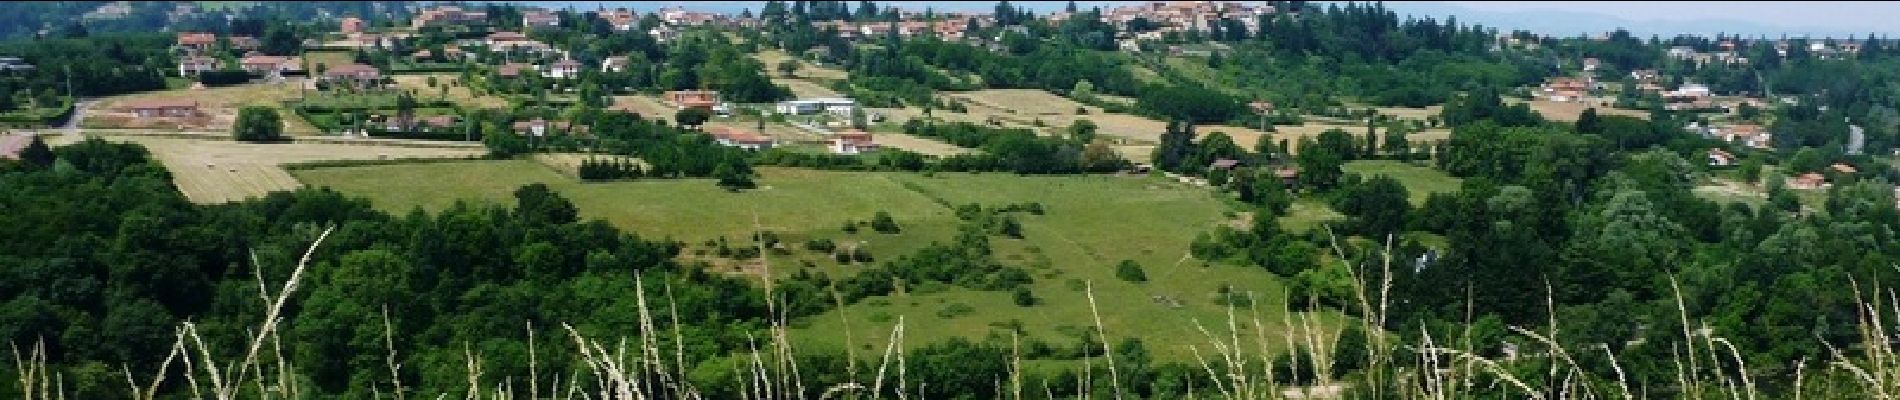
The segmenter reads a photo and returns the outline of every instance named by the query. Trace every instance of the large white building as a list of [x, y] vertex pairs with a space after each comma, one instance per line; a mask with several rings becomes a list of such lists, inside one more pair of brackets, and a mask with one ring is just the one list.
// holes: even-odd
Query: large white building
[[846, 98], [814, 98], [788, 101], [777, 103], [776, 110], [779, 114], [792, 115], [806, 115], [824, 113], [828, 113], [848, 119], [859, 107], [854, 100]]

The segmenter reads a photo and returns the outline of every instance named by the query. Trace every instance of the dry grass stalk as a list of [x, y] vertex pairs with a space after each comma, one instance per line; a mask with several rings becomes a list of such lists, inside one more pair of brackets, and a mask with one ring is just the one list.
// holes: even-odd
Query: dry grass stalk
[[1108, 337], [1098, 311], [1092, 288], [1092, 279], [1085, 284], [1085, 293], [1089, 301], [1090, 309], [1104, 352], [1111, 378], [1111, 385], [1114, 391], [1114, 398], [1118, 400], [1123, 398], [1119, 377], [1114, 361], [1114, 355], [1109, 343]]

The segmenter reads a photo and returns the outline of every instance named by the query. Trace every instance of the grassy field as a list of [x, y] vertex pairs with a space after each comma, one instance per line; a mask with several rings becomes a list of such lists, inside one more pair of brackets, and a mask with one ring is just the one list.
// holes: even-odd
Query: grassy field
[[317, 134], [317, 129], [283, 108], [283, 101], [298, 98], [300, 94], [299, 83], [294, 80], [280, 83], [257, 83], [199, 89], [173, 89], [107, 97], [83, 116], [82, 124], [88, 127], [113, 128], [143, 128], [139, 119], [118, 111], [115, 107], [128, 101], [155, 99], [187, 99], [196, 100], [205, 116], [195, 118], [185, 124], [159, 127], [154, 128], [221, 131], [229, 130], [236, 117], [238, 108], [253, 105], [270, 107], [278, 110], [285, 124], [285, 133], [293, 135]]
[[175, 184], [188, 199], [198, 203], [218, 203], [241, 200], [279, 190], [294, 190], [302, 185], [282, 168], [280, 164], [325, 160], [359, 160], [464, 157], [481, 156], [483, 150], [308, 143], [256, 144], [217, 140], [122, 136], [107, 136], [108, 140], [133, 142], [144, 146], [171, 171]]
[[1404, 162], [1387, 160], [1361, 160], [1346, 163], [1343, 168], [1345, 172], [1356, 173], [1369, 178], [1375, 175], [1386, 175], [1399, 180], [1406, 188], [1409, 196], [1408, 200], [1414, 206], [1422, 205], [1427, 197], [1433, 193], [1446, 193], [1458, 191], [1462, 179], [1447, 175], [1443, 172], [1422, 164], [1412, 164]]
[[786, 86], [790, 89], [795, 97], [803, 98], [838, 97], [841, 95], [825, 85], [806, 78], [793, 78], [777, 77], [770, 78], [774, 84]]
[[327, 68], [340, 66], [354, 63], [353, 55], [347, 51], [312, 51], [304, 53], [304, 57], [310, 71], [314, 74], [318, 66], [322, 65]]
[[[1160, 359], [1192, 361], [1186, 346], [1207, 344], [1193, 325], [1196, 320], [1220, 333], [1228, 309], [1213, 302], [1222, 284], [1257, 295], [1272, 338], [1288, 316], [1280, 311], [1281, 281], [1258, 268], [1204, 264], [1185, 255], [1191, 238], [1227, 220], [1224, 206], [1204, 190], [1149, 177], [1022, 177], [1006, 174], [936, 174], [829, 172], [761, 167], [758, 190], [736, 193], [720, 190], [705, 179], [582, 184], [529, 160], [511, 160], [313, 169], [296, 172], [304, 182], [369, 197], [380, 208], [399, 212], [416, 206], [439, 210], [459, 199], [510, 205], [512, 190], [524, 183], [545, 182], [577, 204], [583, 218], [600, 218], [647, 237], [673, 237], [690, 243], [687, 259], [704, 259], [702, 241], [722, 236], [741, 245], [756, 222], [794, 246], [810, 238], [827, 238], [844, 246], [865, 245], [879, 260], [902, 256], [932, 241], [950, 241], [958, 223], [947, 204], [1040, 202], [1049, 210], [1045, 216], [1020, 215], [1027, 239], [991, 238], [999, 261], [1028, 268], [1037, 279], [1032, 291], [1043, 303], [1028, 308], [1014, 305], [1009, 294], [922, 285], [895, 296], [871, 298], [843, 309], [794, 322], [794, 340], [806, 347], [870, 349], [887, 335], [897, 316], [906, 316], [906, 345], [921, 345], [953, 336], [980, 338], [1011, 324], [1021, 324], [1028, 335], [1061, 347], [1074, 344], [1064, 333], [1092, 326], [1088, 301], [1080, 287], [1092, 281], [1104, 324], [1113, 337], [1140, 337]], [[769, 259], [775, 276], [806, 268], [835, 275], [850, 274], [857, 267], [839, 265], [826, 256], [798, 249]], [[845, 233], [838, 227], [848, 220], [866, 220], [879, 210], [890, 212], [903, 230], [902, 234]], [[1124, 258], [1143, 264], [1150, 280], [1139, 285], [1114, 279], [1111, 266]], [[974, 308], [977, 312], [948, 319], [937, 314], [951, 306]], [[715, 267], [757, 273], [758, 264], [715, 263]]]
[[[444, 98], [464, 107], [494, 109], [505, 108], [509, 106], [508, 100], [497, 96], [487, 95], [477, 95], [467, 86], [449, 84], [459, 78], [456, 74], [442, 73], [440, 74], [412, 75], [397, 75], [392, 77], [398, 87], [407, 90], [415, 90], [420, 98], [429, 99], [444, 95], [439, 86], [449, 86]], [[432, 77], [436, 78], [438, 87], [429, 87], [427, 80]]]

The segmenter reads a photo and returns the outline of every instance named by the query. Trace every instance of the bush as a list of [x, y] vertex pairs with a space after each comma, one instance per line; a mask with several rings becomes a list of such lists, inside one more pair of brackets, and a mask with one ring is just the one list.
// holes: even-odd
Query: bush
[[936, 315], [941, 318], [950, 319], [972, 314], [976, 311], [973, 307], [962, 303], [952, 303], [937, 312]]
[[1014, 291], [1013, 296], [1015, 304], [1019, 306], [1027, 307], [1035, 305], [1038, 301], [1028, 287], [1024, 286], [1019, 286]]
[[886, 211], [878, 211], [871, 221], [871, 226], [876, 232], [888, 234], [892, 234], [899, 233], [901, 230], [892, 217]]
[[1122, 260], [1116, 267], [1116, 274], [1117, 278], [1130, 282], [1145, 282], [1147, 279], [1144, 271], [1140, 265], [1131, 260]]
[[805, 244], [805, 249], [815, 252], [831, 252], [836, 249], [835, 243], [828, 239], [810, 239]]

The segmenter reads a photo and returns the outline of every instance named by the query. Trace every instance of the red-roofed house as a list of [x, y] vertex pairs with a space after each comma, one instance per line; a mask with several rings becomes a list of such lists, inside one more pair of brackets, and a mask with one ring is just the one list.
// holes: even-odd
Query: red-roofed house
[[350, 64], [332, 67], [326, 71], [319, 81], [334, 84], [343, 84], [354, 85], [358, 87], [377, 87], [381, 85], [382, 78], [380, 70], [372, 66], [360, 64]]
[[853, 155], [874, 151], [882, 147], [875, 143], [871, 134], [858, 131], [851, 131], [833, 134], [830, 149], [834, 154]]
[[534, 71], [531, 65], [522, 63], [510, 63], [498, 67], [496, 71], [497, 76], [511, 78], [520, 76], [522, 71]]
[[1786, 186], [1791, 189], [1808, 190], [1825, 188], [1830, 186], [1826, 181], [1824, 175], [1817, 173], [1806, 173], [1799, 176], [1788, 179]]
[[22, 134], [0, 135], [0, 159], [7, 159], [18, 160], [20, 152], [31, 143], [34, 135], [29, 133], [27, 134]]
[[720, 92], [712, 90], [682, 90], [665, 92], [665, 100], [680, 110], [688, 108], [704, 108], [710, 111], [716, 109], [721, 101]]
[[216, 44], [216, 37], [214, 33], [194, 32], [179, 32], [177, 40], [177, 45], [182, 48], [195, 52], [208, 50]]
[[240, 59], [240, 68], [250, 73], [272, 77], [281, 76], [282, 72], [298, 68], [297, 64], [290, 57], [278, 56], [251, 56]]
[[715, 126], [705, 129], [720, 145], [743, 148], [750, 150], [761, 150], [770, 148], [776, 144], [772, 138], [745, 130], [736, 128], [721, 126]]
[[120, 110], [133, 113], [142, 118], [165, 117], [184, 117], [197, 115], [199, 110], [197, 101], [188, 99], [149, 99], [129, 101], [118, 106]]

